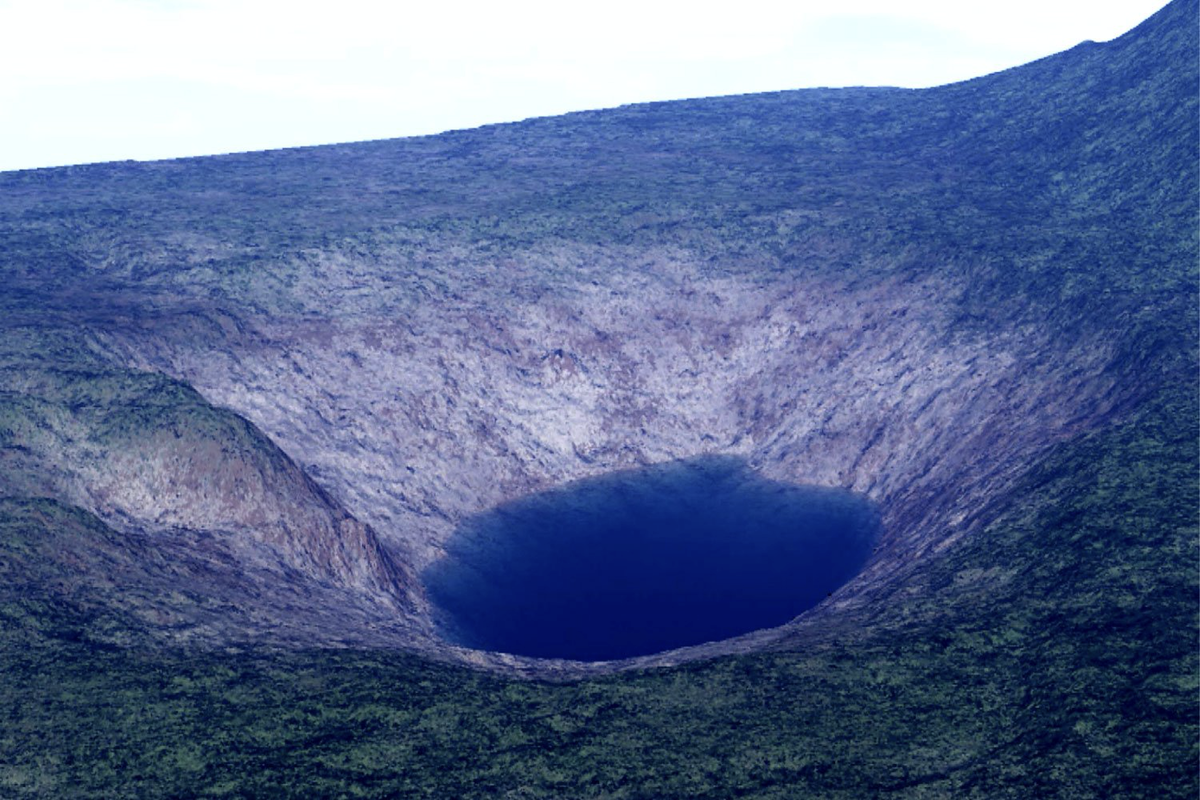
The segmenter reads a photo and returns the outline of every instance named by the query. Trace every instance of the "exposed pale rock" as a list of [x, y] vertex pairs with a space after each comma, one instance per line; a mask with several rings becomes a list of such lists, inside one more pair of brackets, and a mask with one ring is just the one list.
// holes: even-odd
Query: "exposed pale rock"
[[407, 304], [389, 276], [405, 270], [404, 262], [340, 266], [374, 289], [376, 308], [357, 314], [354, 301], [330, 295], [327, 313], [294, 319], [249, 316], [239, 321], [240, 334], [216, 340], [162, 330], [121, 334], [112, 341], [137, 363], [187, 380], [212, 401], [240, 413], [270, 435], [349, 511], [376, 529], [393, 553], [415, 573], [435, 560], [457, 523], [492, 506], [560, 483], [625, 467], [712, 453], [742, 455], [767, 478], [858, 491], [880, 504], [884, 517], [883, 541], [863, 574], [840, 592], [834, 603], [849, 602], [972, 529], [987, 498], [1004, 489], [1046, 446], [1101, 421], [1126, 392], [1107, 371], [1111, 355], [1101, 342], [1080, 346], [1031, 328], [962, 332], [953, 327], [957, 286], [935, 279], [846, 283], [826, 278], [710, 276], [672, 252], [637, 259], [600, 250], [545, 274], [575, 273], [569, 286], [531, 280], [514, 288], [485, 268], [472, 268], [440, 292], [423, 292], [419, 304]]

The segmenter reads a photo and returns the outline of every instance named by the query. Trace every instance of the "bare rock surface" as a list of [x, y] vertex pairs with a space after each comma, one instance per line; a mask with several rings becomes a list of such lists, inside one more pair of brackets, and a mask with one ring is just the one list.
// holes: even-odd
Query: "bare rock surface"
[[[232, 413], [213, 408], [190, 389], [155, 375], [131, 373], [96, 364], [81, 371], [39, 369], [9, 361], [0, 368], [0, 409], [7, 441], [0, 462], [0, 492], [21, 520], [54, 522], [66, 532], [43, 555], [66, 570], [72, 581], [108, 596], [103, 587], [123, 584], [118, 606], [129, 600], [173, 640], [218, 642], [262, 636], [277, 642], [304, 642], [317, 635], [362, 642], [392, 638], [403, 628], [412, 578], [388, 556], [371, 529], [340, 507], [257, 429]], [[380, 625], [393, 632], [384, 638], [369, 632]]]
[[884, 539], [867, 569], [828, 605], [862, 602], [872, 589], [970, 531], [980, 508], [1050, 445], [1100, 422], [1130, 390], [1105, 371], [1113, 354], [1103, 344], [1056, 341], [1037, 329], [1004, 329], [965, 334], [952, 329], [958, 287], [941, 279], [892, 280], [858, 285], [829, 279], [707, 277], [680, 252], [641, 254], [598, 250], [567, 265], [573, 282], [511, 289], [484, 262], [449, 293], [422, 292], [420, 303], [404, 303], [400, 259], [356, 270], [379, 308], [357, 315], [334, 290], [304, 300], [329, 312], [292, 319], [246, 317], [235, 336], [214, 340], [188, 332], [113, 337], [138, 367], [166, 371], [262, 428], [353, 514], [373, 527], [396, 558], [417, 573], [437, 558], [457, 525], [471, 515], [546, 487], [619, 469], [706, 454], [742, 455], [765, 476], [793, 483], [851, 489], [879, 503], [884, 516]]

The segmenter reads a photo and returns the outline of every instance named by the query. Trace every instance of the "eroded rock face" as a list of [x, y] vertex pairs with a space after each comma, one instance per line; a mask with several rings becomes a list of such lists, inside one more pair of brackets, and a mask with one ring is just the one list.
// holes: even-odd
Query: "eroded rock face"
[[[349, 628], [349, 640], [365, 641], [369, 622], [402, 629], [414, 580], [388, 556], [372, 530], [340, 507], [257, 429], [231, 412], [213, 408], [190, 389], [155, 375], [132, 373], [98, 363], [48, 370], [4, 358], [0, 363], [0, 413], [5, 445], [0, 455], [0, 496], [18, 517], [55, 519], [65, 532], [48, 556], [95, 590], [113, 582], [115, 573], [126, 572], [125, 589], [132, 602], [116, 598], [115, 605], [154, 608], [155, 625], [176, 639], [233, 640], [267, 634], [274, 640], [296, 641]], [[223, 614], [212, 614], [213, 602], [225, 609]]]
[[740, 456], [767, 479], [856, 491], [880, 505], [884, 528], [876, 556], [834, 600], [847, 603], [972, 529], [975, 513], [1046, 447], [1103, 419], [1126, 392], [1110, 374], [1105, 344], [1056, 340], [1034, 327], [965, 331], [955, 325], [957, 286], [936, 280], [860, 282], [710, 274], [679, 252], [635, 255], [601, 250], [545, 270], [545, 254], [529, 254], [542, 273], [570, 279], [514, 281], [483, 263], [441, 289], [407, 297], [403, 262], [359, 265], [356, 273], [375, 301], [365, 313], [332, 292], [304, 298], [317, 313], [300, 318], [246, 317], [237, 333], [219, 338], [126, 331], [113, 339], [138, 365], [172, 374], [259, 426], [353, 514], [377, 530], [397, 559], [419, 572], [440, 557], [451, 531], [466, 518], [541, 489], [623, 468], [711, 454]]

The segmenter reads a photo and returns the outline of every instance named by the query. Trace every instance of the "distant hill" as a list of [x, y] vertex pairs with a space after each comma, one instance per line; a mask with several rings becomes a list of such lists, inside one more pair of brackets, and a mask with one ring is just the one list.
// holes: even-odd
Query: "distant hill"
[[[638, 105], [416, 138], [182, 160], [0, 173], [0, 653], [9, 723], [0, 740], [0, 795], [53, 796], [794, 797], [798, 796], [1127, 797], [1197, 794], [1197, 603], [1200, 50], [1196, 0], [1176, 0], [1130, 33], [976, 80], [932, 89], [809, 90]], [[582, 478], [707, 454], [738, 457], [770, 480], [854, 490], [880, 508], [884, 534], [863, 572], [811, 611], [774, 630], [619, 663], [580, 664], [470, 651], [442, 640], [439, 611], [420, 580], [465, 521], [514, 500]]]

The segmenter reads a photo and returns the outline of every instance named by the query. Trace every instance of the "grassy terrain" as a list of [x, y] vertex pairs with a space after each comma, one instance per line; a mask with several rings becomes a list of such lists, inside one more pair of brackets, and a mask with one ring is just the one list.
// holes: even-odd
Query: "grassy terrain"
[[[1022, 500], [985, 533], [934, 563], [920, 578], [939, 590], [927, 600], [889, 607], [868, 625], [810, 651], [746, 656], [559, 686], [506, 680], [397, 655], [359, 652], [188, 653], [114, 647], [109, 630], [128, 623], [55, 600], [4, 593], [0, 696], [5, 722], [0, 741], [0, 784], [7, 793], [73, 797], [131, 796], [730, 797], [855, 797], [883, 793], [916, 797], [1193, 797], [1200, 788], [1197, 773], [1196, 547], [1197, 411], [1194, 396], [1161, 398], [1122, 427], [1057, 450], [1022, 486]], [[8, 514], [4, 559], [21, 540]]]
[[[411, 140], [151, 164], [116, 164], [0, 175], [0, 588], [0, 797], [263, 796], [594, 798], [719, 797], [1195, 797], [1200, 790], [1198, 617], [1197, 199], [1197, 2], [1179, 0], [1134, 33], [1107, 45], [1087, 45], [1020, 69], [936, 90], [824, 90], [645, 105]], [[969, 288], [956, 300], [961, 330], [1034, 324], [1065, 338], [1111, 344], [1114, 374], [1135, 390], [1110, 427], [1061, 442], [989, 510], [987, 527], [928, 560], [873, 607], [858, 610], [803, 647], [560, 685], [510, 680], [393, 653], [356, 650], [177, 650], [156, 645], [142, 599], [123, 597], [120, 583], [95, 584], [62, 555], [133, 546], [98, 520], [43, 491], [27, 442], [60, 435], [56, 419], [77, 418], [100, 447], [158, 426], [229, 432], [250, 449], [267, 446], [182, 384], [125, 368], [98, 354], [105, 330], [175, 328], [206, 337], [244, 313], [305, 318], [321, 313], [401, 316], [425, 296], [501, 276], [513, 292], [574, 282], [588, 265], [529, 255], [654, 247], [682, 249], [716, 275], [727, 270], [773, 280], [825, 274], [862, 282], [949, 275]], [[390, 269], [329, 288], [322, 259], [341, 255]], [[531, 276], [514, 253], [543, 270]]]
[[[506, 289], [519, 292], [523, 283], [552, 284], [551, 268], [569, 282], [575, 267], [545, 258], [532, 278], [507, 259], [555, 249], [678, 247], [712, 269], [763, 275], [853, 274], [863, 279], [945, 273], [973, 287], [963, 299], [963, 318], [983, 324], [1022, 315], [1064, 326], [1107, 325], [1113, 316], [1184, 311], [1196, 280], [1195, 262], [1178, 256], [1195, 251], [1197, 48], [1191, 0], [1180, 0], [1129, 35], [1104, 45], [1086, 45], [1021, 68], [952, 86], [918, 91], [887, 89], [812, 90], [638, 105], [414, 139], [141, 164], [121, 163], [0, 174], [3, 309], [11, 315], [154, 327], [165, 316], [249, 308], [276, 314], [402, 312], [428, 292], [478, 280], [481, 265], [503, 269]], [[388, 273], [330, 287], [320, 255], [385, 260]]]

